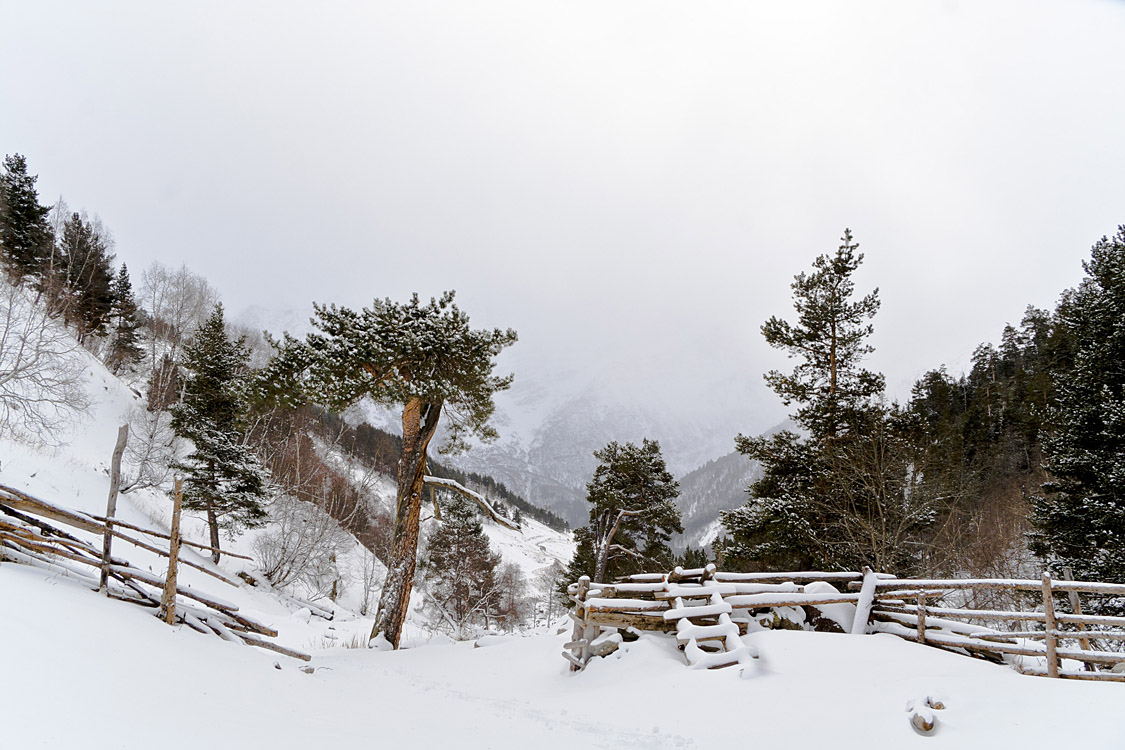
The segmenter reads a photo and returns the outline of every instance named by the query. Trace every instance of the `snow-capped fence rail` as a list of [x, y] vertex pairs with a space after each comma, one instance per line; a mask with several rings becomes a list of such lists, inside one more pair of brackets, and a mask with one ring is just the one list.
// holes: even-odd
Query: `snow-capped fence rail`
[[[1125, 584], [1055, 579], [1045, 572], [1041, 579], [887, 579], [876, 582], [878, 605], [872, 609], [872, 631], [891, 633], [908, 640], [1010, 664], [1023, 673], [1075, 679], [1125, 682], [1125, 652], [1100, 647], [1125, 640], [1125, 616], [1083, 614], [1079, 593], [1092, 597], [1125, 597]], [[984, 590], [1037, 593], [1040, 605], [1033, 610], [995, 610], [942, 605], [943, 600]], [[1064, 595], [1072, 611], [1061, 612], [1057, 603]], [[1077, 642], [1077, 648], [1066, 646]]]
[[[563, 654], [575, 672], [583, 669], [592, 657], [611, 654], [621, 641], [618, 629], [675, 633], [690, 665], [714, 668], [740, 662], [746, 655], [727, 656], [739, 647], [731, 635], [746, 633], [751, 620], [767, 626], [794, 626], [780, 615], [798, 606], [816, 627], [860, 634], [882, 632], [931, 646], [1012, 665], [1023, 673], [1086, 680], [1125, 681], [1125, 652], [1108, 646], [1125, 641], [1125, 617], [1083, 613], [1079, 593], [1089, 597], [1125, 597], [1124, 584], [1051, 579], [1046, 573], [1041, 580], [991, 579], [900, 579], [886, 574], [812, 571], [757, 573], [721, 573], [713, 567], [633, 575], [613, 583], [592, 582], [585, 577], [568, 589], [575, 604], [573, 635]], [[1038, 602], [1034, 609], [985, 609], [956, 606], [977, 591], [1028, 593]], [[855, 605], [855, 615], [842, 622], [821, 616], [820, 609], [839, 604]], [[1071, 611], [1067, 612], [1058, 605], [1065, 598]], [[826, 583], [851, 589], [842, 593]]]
[[741, 650], [735, 639], [746, 633], [754, 613], [793, 607], [822, 607], [835, 604], [859, 604], [861, 594], [843, 593], [831, 588], [806, 591], [803, 584], [831, 580], [839, 584], [863, 580], [864, 573], [807, 571], [787, 573], [730, 573], [717, 571], [714, 565], [696, 569], [677, 568], [670, 572], [637, 574], [614, 583], [594, 583], [585, 578], [568, 588], [576, 608], [570, 615], [574, 623], [574, 633], [563, 654], [571, 663], [573, 671], [581, 671], [593, 656], [611, 654], [621, 639], [612, 640], [618, 629], [632, 629], [675, 633], [689, 663], [693, 667], [718, 668], [743, 662], [752, 655]]
[[[161, 577], [135, 567], [125, 560], [48, 522], [63, 524], [77, 531], [95, 535], [99, 541], [107, 534], [163, 557], [170, 557], [170, 552], [120, 532], [116, 527], [129, 528], [139, 533], [206, 550], [211, 548], [157, 531], [111, 519], [101, 519], [44, 501], [0, 484], [0, 560], [42, 567], [106, 593], [110, 598], [152, 608], [161, 607], [161, 593], [167, 587], [175, 605], [167, 607], [174, 619], [199, 632], [271, 650], [308, 662], [309, 656], [257, 636], [277, 637], [277, 631], [240, 613], [236, 605], [191, 587], [177, 585], [171, 565], [168, 576]], [[178, 561], [233, 586], [239, 585], [223, 574], [179, 557]], [[224, 552], [231, 557], [249, 558]], [[177, 598], [195, 602], [189, 604]]]

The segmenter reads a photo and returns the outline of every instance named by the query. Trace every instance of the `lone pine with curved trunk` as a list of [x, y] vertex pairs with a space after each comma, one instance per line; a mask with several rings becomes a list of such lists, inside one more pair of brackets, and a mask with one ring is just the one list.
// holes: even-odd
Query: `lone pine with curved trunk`
[[382, 405], [402, 407], [402, 451], [397, 470], [396, 516], [390, 563], [371, 637], [381, 634], [397, 649], [406, 615], [415, 572], [420, 516], [429, 445], [435, 434], [443, 411], [447, 414], [449, 438], [443, 452], [465, 449], [469, 435], [488, 442], [498, 435], [488, 422], [494, 411], [493, 394], [509, 387], [513, 376], [494, 376], [494, 357], [517, 340], [514, 330], [471, 330], [468, 317], [453, 302], [454, 292], [449, 292], [422, 304], [417, 294], [405, 305], [384, 298], [357, 312], [343, 307], [315, 305], [314, 325], [320, 330], [299, 341], [286, 333], [277, 356], [261, 373], [259, 396], [291, 403], [313, 401], [338, 411], [367, 397]]

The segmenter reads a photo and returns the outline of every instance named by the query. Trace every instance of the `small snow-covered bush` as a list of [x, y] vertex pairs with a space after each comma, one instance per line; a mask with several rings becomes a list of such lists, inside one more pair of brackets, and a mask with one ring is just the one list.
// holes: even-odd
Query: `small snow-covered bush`
[[273, 586], [301, 585], [310, 600], [322, 598], [333, 592], [333, 585], [337, 595], [341, 593], [342, 578], [336, 560], [349, 548], [350, 536], [325, 511], [313, 504], [296, 499], [289, 495], [281, 495], [269, 506], [270, 525], [254, 542], [254, 552], [264, 574]]

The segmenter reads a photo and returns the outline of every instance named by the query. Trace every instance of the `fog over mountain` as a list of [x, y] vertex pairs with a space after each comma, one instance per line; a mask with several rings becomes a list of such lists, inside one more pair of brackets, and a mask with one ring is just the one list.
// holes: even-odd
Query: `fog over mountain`
[[[612, 369], [658, 357], [627, 390], [638, 389], [705, 411], [698, 424], [744, 408], [739, 387], [787, 361], [762, 343], [757, 329], [769, 315], [788, 313], [790, 280], [851, 227], [868, 260], [855, 279], [860, 288], [881, 287], [884, 305], [876, 324], [874, 368], [886, 372], [891, 393], [902, 397], [918, 374], [945, 361], [956, 367], [1032, 303], [1049, 308], [1061, 289], [1077, 284], [1090, 244], [1121, 222], [1125, 61], [1125, 5], [1099, 0], [936, 2], [711, 2], [528, 3], [507, 1], [334, 4], [331, 10], [289, 2], [256, 5], [203, 0], [183, 7], [156, 3], [4, 2], [0, 69], [32, 72], [0, 79], [0, 151], [26, 155], [43, 197], [97, 213], [114, 234], [118, 256], [136, 275], [152, 261], [188, 265], [213, 283], [232, 312], [252, 305], [306, 307], [313, 301], [360, 307], [376, 297], [432, 296], [453, 288], [476, 326], [515, 327], [533, 367], [513, 368], [529, 383], [551, 369], [584, 369], [598, 382]], [[715, 425], [746, 430], [753, 426], [739, 418]]]

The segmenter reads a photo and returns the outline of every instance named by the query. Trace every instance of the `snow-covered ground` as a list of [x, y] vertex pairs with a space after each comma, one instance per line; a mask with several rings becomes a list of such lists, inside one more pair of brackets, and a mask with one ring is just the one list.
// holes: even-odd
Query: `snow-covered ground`
[[[439, 640], [395, 653], [337, 648], [316, 651], [308, 675], [298, 661], [165, 625], [143, 609], [113, 601], [32, 568], [3, 563], [0, 567], [0, 643], [5, 644], [0, 692], [0, 748], [288, 748], [335, 747], [600, 748], [830, 747], [838, 749], [908, 747], [988, 748], [1125, 747], [1125, 726], [1119, 720], [1125, 685], [1070, 682], [1022, 676], [1009, 669], [905, 642], [890, 635], [858, 636], [779, 631], [746, 636], [762, 654], [750, 671], [688, 671], [671, 638], [648, 636], [572, 675], [558, 654], [568, 635], [489, 637], [481, 648]], [[945, 703], [934, 734], [920, 737], [908, 723], [907, 702], [929, 694]]]

